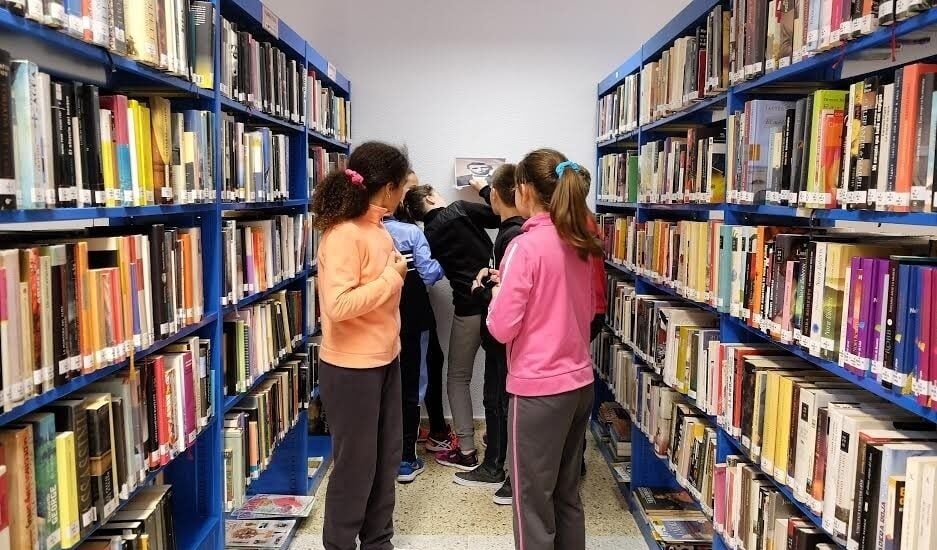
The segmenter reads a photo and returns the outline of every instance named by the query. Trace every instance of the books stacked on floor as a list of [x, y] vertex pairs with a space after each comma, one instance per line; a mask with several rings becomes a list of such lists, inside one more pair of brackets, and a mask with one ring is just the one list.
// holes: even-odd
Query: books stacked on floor
[[617, 462], [630, 461], [632, 444], [631, 439], [631, 432], [632, 426], [628, 414], [622, 406], [615, 402], [605, 402], [600, 405], [597, 421], [602, 434], [608, 437], [604, 443], [613, 459]]
[[730, 11], [717, 5], [707, 18], [705, 25], [700, 25], [688, 36], [677, 38], [671, 47], [662, 51], [658, 60], [643, 63], [640, 76], [642, 100], [639, 105], [640, 124], [644, 125], [684, 109], [707, 96], [716, 95], [728, 87], [728, 67], [730, 48]]
[[213, 89], [211, 77], [213, 70], [212, 28], [214, 19], [214, 7], [209, 1], [151, 0], [141, 3], [130, 0], [117, 0], [100, 4], [88, 2], [34, 2], [22, 0], [14, 0], [7, 3], [7, 8], [13, 13], [38, 22], [89, 43], [101, 46], [116, 54], [125, 56], [174, 75], [191, 80], [202, 88]]
[[28, 60], [11, 60], [7, 52], [0, 50], [0, 100], [6, 108], [0, 109], [0, 181], [0, 209], [21, 209], [67, 207], [104, 207], [211, 202], [215, 199], [213, 172], [214, 143], [211, 112], [173, 109], [167, 99], [157, 96], [138, 99], [118, 94], [102, 94], [97, 86], [77, 82], [53, 80]]
[[310, 515], [316, 500], [316, 496], [285, 495], [273, 494], [258, 494], [248, 497], [242, 505], [231, 513], [231, 517], [235, 519], [293, 518], [304, 518]]
[[633, 74], [625, 77], [624, 82], [612, 91], [599, 99], [597, 124], [598, 132], [596, 142], [605, 141], [638, 129], [638, 74]]
[[637, 201], [647, 203], [724, 203], [726, 188], [725, 173], [727, 149], [726, 141], [722, 131], [703, 128], [691, 128], [684, 137], [672, 137], [662, 141], [653, 141], [641, 146], [639, 164], [640, 175], [637, 192]]
[[5, 310], [4, 329], [0, 335], [3, 410], [8, 411], [79, 376], [128, 360], [137, 352], [191, 324], [198, 323], [204, 314], [200, 228], [168, 229], [159, 223], [150, 227], [149, 234], [90, 238], [0, 251], [0, 309]]
[[262, 382], [224, 416], [225, 511], [238, 509], [245, 501], [247, 488], [251, 481], [258, 479], [269, 466], [275, 449], [297, 422], [301, 405], [298, 363], [290, 363], [271, 371]]
[[114, 549], [131, 550], [143, 548], [174, 550], [178, 547], [174, 526], [172, 508], [172, 488], [168, 485], [156, 485], [143, 488], [106, 523], [100, 527], [84, 542], [78, 546], [78, 550], [110, 550]]
[[[140, 487], [147, 481], [148, 472], [157, 470], [194, 444], [196, 435], [207, 426], [212, 415], [211, 384], [207, 374], [209, 360], [208, 340], [193, 338], [166, 348], [166, 353], [148, 357], [138, 370], [132, 368], [95, 382], [0, 430], [0, 457], [5, 468], [5, 490], [0, 496], [0, 508], [8, 511], [12, 548], [70, 548], [97, 527], [109, 521], [125, 521], [123, 517], [140, 495], [152, 490]], [[123, 509], [115, 515], [119, 504]]]
[[351, 129], [351, 102], [337, 95], [335, 91], [313, 75], [309, 75], [307, 87], [308, 94], [306, 98], [307, 108], [310, 115], [309, 128], [323, 135], [331, 137], [342, 143], [350, 143], [351, 139], [350, 133]]
[[250, 220], [227, 219], [223, 222], [222, 237], [222, 264], [224, 268], [222, 305], [233, 305], [248, 296], [262, 292], [284, 281], [297, 277], [309, 262], [309, 241], [311, 232], [310, 219], [305, 213], [294, 215], [278, 215], [271, 219]]
[[329, 173], [339, 170], [344, 170], [348, 156], [344, 153], [330, 152], [323, 148], [318, 146], [310, 146], [308, 161], [308, 183], [309, 197], [312, 198], [314, 187], [326, 177]]
[[296, 526], [296, 520], [290, 519], [260, 520], [225, 520], [225, 548], [259, 548], [273, 550], [286, 549], [289, 545]]
[[302, 312], [301, 302], [302, 298], [301, 291], [279, 291], [266, 300], [225, 315], [223, 329], [223, 366], [225, 377], [225, 395], [235, 395], [246, 391], [266, 373], [275, 368], [285, 360], [299, 360], [291, 353], [302, 338], [299, 329]]
[[934, 211], [933, 167], [936, 163], [934, 138], [937, 122], [934, 95], [937, 64], [916, 63], [896, 69], [892, 75], [877, 74], [855, 82], [846, 90], [818, 90], [797, 101], [756, 100], [747, 102], [743, 111], [730, 116], [728, 122], [730, 158], [739, 159], [730, 167], [728, 201], [744, 204], [773, 204], [819, 208], [845, 208], [903, 212]]
[[306, 120], [306, 83], [304, 63], [268, 42], [259, 40], [245, 28], [222, 17], [220, 78], [219, 89], [224, 96], [239, 102], [254, 110], [268, 114], [294, 124], [305, 124]]
[[712, 547], [713, 529], [712, 523], [699, 508], [690, 494], [685, 490], [648, 487], [634, 488], [633, 495], [639, 512], [650, 526], [654, 536], [662, 548], [679, 548], [689, 550], [704, 550]]
[[597, 172], [597, 199], [604, 201], [633, 203], [637, 201], [639, 181], [640, 177], [638, 152], [636, 150], [623, 153], [605, 154], [599, 158], [599, 168]]
[[236, 120], [233, 115], [222, 114], [221, 140], [223, 155], [222, 177], [223, 175], [222, 200], [232, 202], [262, 202], [286, 200], [290, 198], [289, 178], [290, 174], [289, 137], [280, 133], [275, 133], [266, 127], [255, 127]]

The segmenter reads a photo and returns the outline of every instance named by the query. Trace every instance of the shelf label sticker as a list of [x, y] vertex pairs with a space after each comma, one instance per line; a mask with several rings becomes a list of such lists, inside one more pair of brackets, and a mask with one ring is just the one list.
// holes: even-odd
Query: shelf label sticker
[[327, 65], [327, 74], [328, 78], [334, 81], [336, 79], [337, 71], [334, 65], [330, 62], [328, 62]]
[[262, 6], [262, 25], [263, 29], [276, 38], [279, 39], [279, 25], [280, 21], [278, 16], [269, 8], [266, 6]]

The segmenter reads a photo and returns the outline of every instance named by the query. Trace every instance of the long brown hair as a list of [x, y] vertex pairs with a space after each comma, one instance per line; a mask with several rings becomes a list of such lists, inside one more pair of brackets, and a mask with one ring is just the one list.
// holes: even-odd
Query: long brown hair
[[[357, 218], [365, 213], [368, 209], [370, 197], [389, 182], [394, 189], [403, 184], [410, 170], [410, 164], [406, 153], [400, 149], [385, 143], [373, 141], [360, 144], [350, 155], [347, 162], [347, 170], [335, 170], [316, 186], [313, 196], [312, 205], [315, 227], [324, 231], [341, 222]], [[361, 181], [356, 183], [351, 174], [360, 175]]]
[[525, 156], [516, 166], [516, 180], [518, 184], [527, 184], [532, 186], [543, 205], [547, 207], [552, 221], [561, 239], [575, 249], [580, 257], [585, 259], [589, 256], [603, 256], [603, 247], [596, 235], [590, 228], [588, 221], [592, 215], [586, 203], [587, 183], [585, 174], [582, 168], [566, 167], [558, 177], [556, 170], [559, 165], [568, 160], [562, 153], [551, 149], [538, 149]]

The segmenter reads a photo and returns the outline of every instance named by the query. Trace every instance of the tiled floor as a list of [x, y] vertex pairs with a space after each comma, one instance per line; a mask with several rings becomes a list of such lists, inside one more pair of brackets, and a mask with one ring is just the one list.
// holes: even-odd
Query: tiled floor
[[[489, 491], [461, 487], [452, 482], [453, 469], [440, 466], [428, 459], [427, 470], [414, 483], [398, 487], [395, 521], [395, 545], [410, 550], [509, 550], [514, 549], [510, 507], [496, 506], [491, 501]], [[582, 491], [586, 512], [587, 549], [592, 550], [607, 550], [642, 549], [647, 547], [629, 513], [622, 508], [609, 470], [600, 454], [595, 450], [590, 437], [589, 448], [586, 456], [588, 473], [584, 480]], [[294, 540], [292, 550], [321, 550], [321, 531], [326, 480], [319, 492], [320, 499], [313, 516], [307, 520]]]

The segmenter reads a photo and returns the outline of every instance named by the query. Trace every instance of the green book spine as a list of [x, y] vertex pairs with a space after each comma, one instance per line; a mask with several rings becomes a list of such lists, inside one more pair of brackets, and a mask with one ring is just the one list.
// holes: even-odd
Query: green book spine
[[632, 154], [628, 156], [627, 163], [627, 168], [628, 172], [627, 179], [627, 193], [626, 202], [632, 203], [637, 202], [638, 187], [640, 180], [639, 158], [637, 154]]
[[37, 508], [40, 550], [56, 550], [60, 549], [61, 535], [59, 528], [59, 512], [57, 478], [56, 447], [55, 439], [56, 435], [55, 416], [50, 413], [35, 413], [25, 417], [24, 421], [33, 425], [33, 447], [35, 466], [35, 478], [37, 497]]

